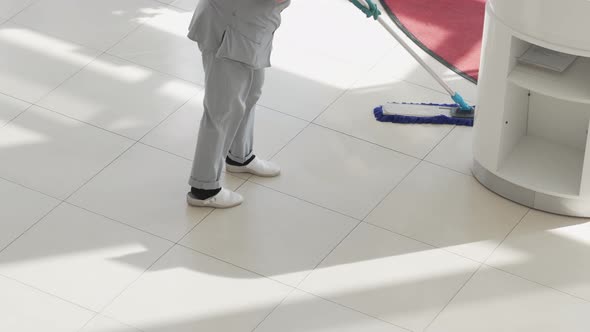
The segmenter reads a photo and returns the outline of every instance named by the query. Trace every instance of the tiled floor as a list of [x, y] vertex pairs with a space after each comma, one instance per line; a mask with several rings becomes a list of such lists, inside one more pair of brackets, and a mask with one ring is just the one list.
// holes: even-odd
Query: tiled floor
[[[277, 34], [273, 62], [257, 112], [256, 153], [281, 163], [284, 174], [275, 180], [224, 174], [225, 185], [245, 195], [245, 204], [229, 211], [188, 208], [184, 200], [201, 112], [203, 72], [197, 47], [184, 36], [197, 0], [0, 0], [0, 331], [21, 332], [210, 332], [436, 332], [489, 331], [522, 332], [587, 331], [590, 324], [590, 223], [586, 220], [550, 215], [528, 209], [498, 197], [480, 186], [471, 176], [471, 129], [446, 126], [415, 126], [376, 123], [371, 107], [390, 100], [446, 101], [445, 95], [378, 25], [366, 19], [344, 0], [296, 1], [284, 14], [284, 24]], [[475, 102], [477, 88], [425, 56], [450, 83]]]

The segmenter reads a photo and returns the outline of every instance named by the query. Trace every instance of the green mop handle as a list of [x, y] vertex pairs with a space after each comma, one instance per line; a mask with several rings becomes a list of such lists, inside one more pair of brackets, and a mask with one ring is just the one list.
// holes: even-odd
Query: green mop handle
[[[451, 97], [461, 108], [461, 110], [473, 110], [473, 108], [467, 104], [459, 94], [455, 91], [437, 74], [396, 32], [385, 20], [382, 16], [379, 16], [377, 20], [398, 42], [440, 85], [442, 87], [446, 90]], [[368, 3], [364, 0], [359, 0], [362, 4], [368, 7]]]

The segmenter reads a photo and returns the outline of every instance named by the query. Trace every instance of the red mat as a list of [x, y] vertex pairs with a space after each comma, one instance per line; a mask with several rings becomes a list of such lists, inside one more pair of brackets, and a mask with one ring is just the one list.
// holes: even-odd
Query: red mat
[[449, 68], [473, 82], [477, 82], [479, 70], [485, 6], [485, 0], [380, 0], [396, 24], [419, 46]]

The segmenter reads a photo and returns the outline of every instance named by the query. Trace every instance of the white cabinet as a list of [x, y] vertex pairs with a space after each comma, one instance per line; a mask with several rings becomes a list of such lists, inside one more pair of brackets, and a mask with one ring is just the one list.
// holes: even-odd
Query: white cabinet
[[[582, 0], [489, 0], [486, 10], [486, 23], [478, 94], [479, 98], [474, 131], [474, 173], [480, 182], [492, 190], [508, 198], [531, 207], [551, 212], [568, 215], [590, 217], [590, 146], [588, 142], [590, 123], [590, 21], [586, 18], [590, 12], [590, 1]], [[580, 57], [562, 73], [521, 64], [517, 60], [533, 44]]]

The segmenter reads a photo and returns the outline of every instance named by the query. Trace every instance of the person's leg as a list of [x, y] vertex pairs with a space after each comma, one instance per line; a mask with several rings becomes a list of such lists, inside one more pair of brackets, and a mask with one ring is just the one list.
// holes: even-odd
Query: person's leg
[[254, 71], [254, 77], [248, 98], [246, 104], [246, 113], [244, 118], [232, 143], [231, 148], [226, 159], [227, 167], [227, 172], [238, 173], [248, 173], [265, 177], [272, 177], [280, 175], [280, 167], [272, 162], [263, 160], [255, 156], [253, 152], [255, 112], [256, 105], [262, 93], [262, 89], [264, 81], [264, 69]]
[[197, 146], [189, 183], [192, 188], [203, 190], [217, 190], [221, 188], [220, 180], [222, 173], [224, 160], [246, 112], [246, 105], [254, 75], [253, 70], [237, 62], [216, 57], [214, 53], [204, 53], [203, 58], [205, 73], [205, 84], [204, 113], [201, 122]]
[[264, 83], [265, 71], [264, 69], [254, 70], [254, 73], [252, 83], [246, 103], [246, 112], [230, 148], [228, 155], [228, 162], [234, 161], [237, 164], [244, 164], [249, 162], [253, 157], [254, 131], [255, 119], [255, 113], [256, 105], [262, 94], [262, 88]]

